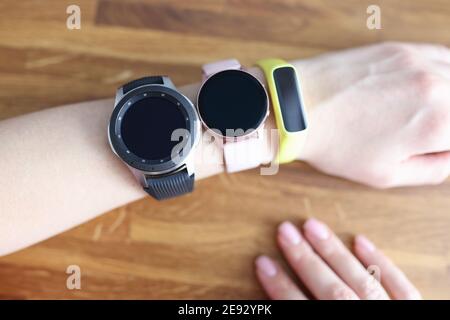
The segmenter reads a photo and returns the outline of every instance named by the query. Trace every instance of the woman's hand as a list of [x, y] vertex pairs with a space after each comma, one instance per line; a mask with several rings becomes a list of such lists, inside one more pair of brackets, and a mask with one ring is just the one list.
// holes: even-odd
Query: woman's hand
[[[355, 257], [326, 225], [316, 219], [310, 219], [303, 225], [302, 232], [290, 222], [284, 222], [279, 226], [277, 238], [278, 243], [289, 264], [298, 278], [315, 299], [421, 299], [419, 292], [411, 283], [402, 272], [367, 239], [362, 236], [357, 236], [354, 243]], [[279, 265], [267, 256], [259, 256], [256, 261], [256, 272], [259, 280], [269, 297], [273, 299], [308, 299], [305, 291], [299, 288], [296, 284]], [[369, 267], [376, 272], [381, 280], [381, 284], [365, 269]]]
[[299, 71], [309, 112], [309, 133], [307, 142], [300, 154], [299, 158], [327, 173], [339, 176], [380, 188], [441, 183], [449, 176], [450, 168], [450, 50], [443, 46], [419, 44], [384, 43], [376, 45], [327, 54], [303, 61], [294, 62]]

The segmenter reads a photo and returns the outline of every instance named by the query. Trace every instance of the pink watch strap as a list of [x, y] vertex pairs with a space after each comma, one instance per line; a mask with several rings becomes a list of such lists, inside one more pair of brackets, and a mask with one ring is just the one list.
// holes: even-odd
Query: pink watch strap
[[204, 64], [202, 68], [204, 78], [206, 78], [216, 73], [224, 70], [235, 69], [241, 69], [241, 65], [238, 60], [234, 59], [227, 59], [229, 60], [225, 60], [217, 61], [212, 63]]
[[[265, 147], [260, 134], [253, 134], [252, 137], [245, 138], [241, 140], [235, 141], [225, 142], [223, 146], [224, 159], [227, 172], [231, 173], [250, 169], [258, 167], [265, 160], [264, 157], [263, 151]], [[241, 65], [237, 59], [227, 59], [203, 65], [202, 69], [204, 80], [216, 73], [221, 71], [233, 69], [241, 70]]]
[[265, 154], [263, 152], [264, 148], [263, 139], [260, 137], [257, 136], [250, 138], [239, 141], [233, 142], [228, 142], [223, 145], [224, 158], [227, 172], [232, 173], [252, 169], [260, 166], [264, 162], [264, 158]]

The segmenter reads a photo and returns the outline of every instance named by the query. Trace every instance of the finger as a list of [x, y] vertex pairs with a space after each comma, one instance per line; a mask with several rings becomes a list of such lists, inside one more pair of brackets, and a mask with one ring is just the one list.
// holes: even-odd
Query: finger
[[295, 284], [292, 280], [280, 267], [280, 266], [267, 256], [260, 256], [255, 260], [257, 277], [264, 290], [271, 299], [280, 300], [306, 300], [306, 297]]
[[303, 227], [305, 237], [320, 256], [337, 274], [349, 287], [353, 289], [358, 296], [363, 299], [388, 299], [389, 297], [379, 282], [374, 279], [356, 258], [327, 226], [321, 222], [315, 219], [308, 219]]
[[372, 266], [376, 266], [379, 268], [380, 272], [381, 283], [393, 299], [421, 299], [421, 295], [411, 282], [407, 278], [403, 272], [389, 259], [373, 245], [373, 243], [363, 236], [357, 236], [355, 239], [354, 247], [356, 255], [366, 267]]
[[[414, 130], [407, 141], [411, 155], [431, 154], [448, 151], [450, 150], [450, 108], [442, 108], [442, 110], [434, 112], [432, 111], [427, 115], [418, 115], [415, 125], [414, 123], [410, 128]], [[450, 94], [447, 95], [450, 101]], [[425, 109], [423, 113], [428, 113]], [[450, 92], [450, 84], [449, 86], [449, 94]]]
[[340, 279], [312, 249], [306, 240], [302, 236], [299, 231], [292, 223], [284, 222], [279, 226], [278, 242], [282, 250], [290, 265], [297, 275], [305, 285], [317, 299], [329, 299], [333, 300], [348, 299], [358, 299], [357, 295]]
[[438, 184], [444, 182], [448, 177], [450, 173], [450, 151], [442, 152], [416, 156], [414, 156], [400, 164], [399, 168], [396, 172], [395, 181], [396, 179], [395, 185], [402, 185], [406, 184], [411, 185]]

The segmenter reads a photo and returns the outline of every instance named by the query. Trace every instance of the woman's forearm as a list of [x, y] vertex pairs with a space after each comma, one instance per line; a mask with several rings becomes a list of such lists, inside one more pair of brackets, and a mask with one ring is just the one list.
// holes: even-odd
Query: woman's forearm
[[131, 175], [110, 150], [106, 134], [106, 128], [113, 105], [112, 99], [107, 99], [52, 108], [0, 122], [0, 145], [2, 181], [0, 188], [1, 218], [0, 229], [0, 253], [4, 254], [17, 250], [61, 232], [86, 221], [105, 211], [142, 197], [143, 193]]
[[[300, 149], [298, 158], [327, 173], [381, 188], [440, 183], [448, 177], [450, 165], [448, 89], [448, 73], [435, 58], [447, 61], [450, 56], [448, 48], [432, 45], [393, 43], [386, 43], [327, 54], [305, 60], [292, 62], [298, 71], [308, 113], [308, 139]], [[143, 197], [145, 193], [123, 163], [113, 154], [108, 144], [106, 130], [113, 103], [111, 99], [77, 104], [50, 109], [0, 122], [0, 167], [2, 178], [0, 189], [0, 254], [11, 252], [52, 236], [114, 208]], [[196, 179], [202, 178], [223, 172], [221, 148], [215, 143], [200, 143], [196, 151]], [[199, 87], [199, 83], [178, 88], [194, 102]], [[261, 162], [271, 158], [273, 152], [267, 142], [262, 153], [267, 155]], [[250, 69], [256, 76], [264, 81], [260, 69]], [[265, 128], [274, 128], [273, 119], [269, 117]]]
[[[2, 183], [0, 187], [0, 254], [7, 254], [43, 240], [84, 222], [112, 209], [147, 196], [142, 188], [125, 165], [111, 151], [107, 136], [107, 125], [115, 102], [111, 99], [106, 99], [52, 108], [6, 120], [0, 122], [0, 153], [2, 157], [0, 164]], [[196, 178], [199, 179], [223, 172], [221, 149], [214, 143], [200, 143], [196, 151]], [[194, 102], [199, 85], [198, 83], [177, 88]], [[262, 74], [255, 69], [251, 70], [262, 80]], [[209, 161], [203, 161], [207, 157]]]

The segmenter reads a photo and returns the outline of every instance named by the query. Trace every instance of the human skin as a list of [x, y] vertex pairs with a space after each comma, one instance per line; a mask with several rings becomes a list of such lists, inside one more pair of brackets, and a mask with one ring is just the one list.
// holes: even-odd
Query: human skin
[[[46, 239], [87, 221], [101, 214], [131, 202], [148, 196], [125, 165], [112, 153], [107, 136], [107, 128], [114, 104], [113, 98], [57, 107], [5, 120], [0, 122], [0, 153], [2, 157], [0, 168], [3, 182], [0, 186], [0, 255], [5, 255]], [[221, 151], [216, 143], [199, 143], [195, 156], [196, 179], [202, 179], [224, 171]], [[177, 88], [194, 102], [200, 83], [188, 85]], [[263, 82], [264, 77], [258, 68], [250, 71]], [[267, 128], [273, 127], [273, 118], [268, 118]], [[264, 157], [271, 153], [267, 145]], [[211, 140], [204, 135], [206, 141]]]
[[[355, 254], [354, 256], [331, 230], [322, 222], [315, 219], [308, 219], [300, 229], [289, 222], [284, 222], [278, 226], [277, 241], [283, 254], [294, 273], [309, 292], [302, 290], [276, 261], [266, 256], [260, 256], [255, 260], [257, 277], [263, 288], [271, 299], [286, 299], [305, 300], [310, 297], [329, 300], [356, 299], [382, 300], [391, 299], [422, 299], [419, 292], [400, 269], [365, 237], [360, 235], [355, 237], [353, 247]], [[369, 266], [374, 273], [373, 277], [369, 272]]]
[[[298, 150], [299, 158], [325, 172], [378, 187], [437, 183], [447, 177], [449, 170], [450, 126], [448, 50], [441, 46], [401, 44], [393, 43], [370, 46], [293, 62], [300, 75], [309, 116], [309, 134], [304, 148]], [[145, 193], [122, 162], [111, 151], [107, 140], [106, 129], [113, 105], [112, 98], [52, 108], [0, 122], [0, 170], [3, 182], [0, 186], [0, 255], [8, 254], [50, 237], [91, 219], [112, 209], [144, 197]], [[221, 153], [215, 144], [201, 144], [196, 151], [196, 178], [200, 179], [222, 172]], [[178, 88], [194, 102], [199, 83]], [[215, 157], [217, 161], [203, 162], [204, 154]], [[261, 71], [251, 68], [252, 73], [264, 81]], [[268, 118], [267, 128], [273, 127], [273, 118]]]
[[306, 105], [313, 106], [314, 110], [309, 115], [309, 136], [299, 158], [309, 163], [323, 172], [363, 183], [375, 187], [382, 188], [431, 184], [439, 184], [448, 178], [450, 167], [450, 50], [444, 46], [424, 44], [384, 43], [335, 53], [330, 53], [310, 59], [299, 61], [297, 65], [303, 80], [307, 100]]

